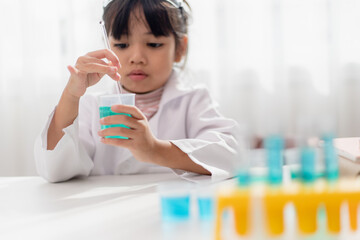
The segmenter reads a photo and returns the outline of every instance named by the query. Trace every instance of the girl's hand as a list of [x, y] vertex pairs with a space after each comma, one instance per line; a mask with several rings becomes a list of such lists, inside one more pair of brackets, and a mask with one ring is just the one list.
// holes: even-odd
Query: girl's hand
[[[100, 139], [103, 143], [115, 146], [122, 147], [129, 149], [134, 157], [139, 161], [151, 163], [166, 167], [203, 174], [212, 175], [209, 171], [192, 161], [189, 156], [171, 142], [166, 140], [160, 140], [154, 137], [149, 127], [146, 117], [141, 113], [139, 109], [134, 106], [120, 105], [111, 106], [111, 110], [118, 113], [126, 113], [131, 114], [132, 118], [126, 115], [114, 115], [102, 118], [99, 123], [106, 125], [123, 124], [131, 128], [115, 127], [105, 129], [98, 132], [99, 136], [104, 137]], [[120, 136], [127, 137], [130, 139], [103, 138], [106, 136]]]
[[[104, 129], [98, 132], [99, 136], [102, 136], [101, 141], [106, 144], [122, 147], [129, 149], [137, 160], [144, 162], [151, 162], [156, 151], [155, 150], [158, 141], [153, 135], [149, 127], [148, 122], [146, 118], [139, 109], [134, 106], [122, 105], [115, 105], [111, 107], [112, 111], [119, 113], [126, 113], [131, 115], [132, 117], [125, 115], [114, 115], [102, 118], [99, 122], [103, 125], [123, 124], [131, 128], [129, 129], [121, 127], [115, 127]], [[123, 139], [103, 138], [106, 136], [120, 136], [127, 137], [130, 139]]]
[[[88, 53], [86, 55], [79, 57], [74, 67], [72, 66], [68, 66], [68, 69], [71, 74], [70, 78], [65, 90], [73, 96], [79, 98], [84, 95], [87, 88], [95, 84], [106, 74], [116, 81], [120, 80], [120, 76], [118, 70], [120, 67], [120, 63], [118, 58], [112, 51], [107, 49], [102, 49], [104, 50], [100, 50]], [[111, 62], [107, 63], [102, 60], [104, 58], [108, 59]]]

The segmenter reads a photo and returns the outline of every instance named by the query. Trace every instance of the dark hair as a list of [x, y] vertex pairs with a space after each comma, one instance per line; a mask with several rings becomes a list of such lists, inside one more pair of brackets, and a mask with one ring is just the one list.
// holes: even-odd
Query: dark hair
[[[122, 35], [129, 35], [129, 18], [132, 12], [139, 7], [141, 7], [144, 13], [145, 18], [152, 34], [157, 37], [160, 36], [169, 36], [173, 34], [175, 38], [175, 43], [177, 47], [181, 38], [188, 32], [188, 21], [189, 15], [184, 8], [183, 4], [179, 4], [177, 0], [114, 0], [104, 7], [103, 20], [104, 20], [106, 29], [109, 35], [111, 35], [116, 39], [120, 39]], [[183, 2], [190, 10], [190, 7], [185, 0]]]

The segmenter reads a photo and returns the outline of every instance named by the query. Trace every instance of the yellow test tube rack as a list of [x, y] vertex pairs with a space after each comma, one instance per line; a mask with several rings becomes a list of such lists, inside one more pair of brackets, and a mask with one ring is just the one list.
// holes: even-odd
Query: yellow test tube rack
[[222, 220], [223, 212], [228, 209], [233, 211], [236, 234], [244, 236], [250, 233], [251, 225], [251, 205], [253, 197], [260, 197], [263, 205], [266, 226], [270, 236], [277, 236], [284, 233], [284, 219], [283, 215], [285, 206], [291, 203], [294, 205], [296, 213], [299, 232], [303, 234], [314, 234], [317, 229], [317, 212], [320, 207], [324, 207], [326, 212], [327, 220], [327, 228], [330, 233], [339, 233], [341, 229], [340, 222], [340, 209], [342, 204], [347, 202], [349, 213], [349, 221], [351, 230], [356, 231], [358, 225], [357, 220], [358, 206], [360, 202], [360, 179], [341, 179], [335, 182], [328, 182], [322, 179], [320, 179], [309, 185], [298, 182], [295, 182], [284, 185], [276, 186], [265, 186], [261, 190], [261, 195], [252, 191], [253, 186], [244, 189], [236, 187], [229, 191], [217, 193], [217, 197], [215, 231], [215, 238], [221, 240]]

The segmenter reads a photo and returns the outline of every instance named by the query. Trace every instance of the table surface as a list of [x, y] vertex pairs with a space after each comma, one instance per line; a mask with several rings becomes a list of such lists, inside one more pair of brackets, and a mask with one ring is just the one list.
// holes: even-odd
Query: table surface
[[[68, 239], [171, 239], [213, 239], [213, 227], [203, 229], [199, 232], [198, 226], [189, 220], [188, 226], [175, 229], [164, 224], [161, 217], [160, 195], [156, 186], [162, 183], [175, 180], [182, 181], [178, 176], [172, 173], [164, 173], [160, 174], [128, 175], [102, 176], [94, 176], [86, 178], [80, 178], [60, 183], [49, 183], [40, 177], [0, 177], [0, 240], [27, 239], [47, 240]], [[193, 202], [191, 212], [192, 219], [196, 214], [196, 203]], [[360, 239], [360, 232], [358, 231], [355, 236], [338, 239]], [[220, 184], [232, 184], [235, 182], [231, 180]]]
[[171, 180], [180, 180], [176, 175], [169, 173], [166, 174], [131, 175], [113, 176], [101, 176], [78, 179], [56, 184], [49, 183], [39, 177], [6, 177], [0, 178], [0, 239], [126, 239], [163, 239], [159, 195], [156, 187], [159, 183]]

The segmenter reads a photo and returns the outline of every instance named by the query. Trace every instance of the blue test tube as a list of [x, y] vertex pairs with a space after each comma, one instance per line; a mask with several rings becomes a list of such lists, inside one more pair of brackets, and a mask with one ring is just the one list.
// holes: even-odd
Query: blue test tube
[[197, 201], [198, 207], [198, 214], [199, 218], [201, 221], [205, 221], [212, 220], [214, 217], [215, 198], [216, 194], [216, 185], [212, 184], [198, 184], [196, 188]]
[[191, 184], [185, 182], [179, 181], [172, 182], [161, 183], [158, 187], [160, 195], [161, 205], [161, 213], [163, 221], [168, 222], [186, 221], [186, 220], [190, 219], [190, 196]]
[[339, 177], [339, 166], [338, 159], [335, 148], [334, 149], [333, 142], [333, 135], [331, 134], [327, 134], [322, 137], [324, 143], [323, 148], [324, 153], [325, 171], [325, 176], [328, 181], [334, 181], [338, 179]]
[[282, 182], [282, 176], [283, 158], [283, 154], [284, 142], [282, 137], [277, 135], [273, 135], [268, 137], [265, 139], [265, 145], [267, 157], [268, 169], [268, 180], [270, 184], [275, 184], [275, 185], [283, 183]]
[[301, 178], [304, 183], [311, 183], [315, 181], [316, 179], [315, 163], [316, 155], [315, 149], [310, 147], [303, 147], [301, 150], [300, 156], [301, 168]]
[[237, 178], [237, 182], [239, 187], [247, 187], [249, 186], [251, 181], [251, 177], [248, 169], [241, 169], [238, 173]]
[[212, 220], [214, 216], [214, 197], [212, 197], [208, 196], [208, 197], [203, 196], [198, 198], [199, 215], [199, 219], [207, 221], [208, 220]]
[[239, 187], [248, 187], [250, 183], [251, 179], [250, 172], [250, 160], [251, 158], [250, 153], [250, 149], [252, 146], [254, 141], [254, 137], [250, 136], [250, 132], [245, 130], [244, 133], [243, 143], [239, 145], [239, 150], [238, 148], [239, 156], [239, 161], [240, 159], [237, 177], [237, 182]]
[[171, 197], [167, 196], [165, 197], [161, 197], [161, 199], [162, 219], [165, 221], [181, 221], [188, 220], [190, 216], [190, 198], [189, 194], [184, 196], [177, 196]]

